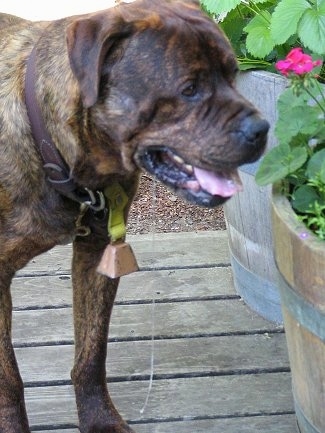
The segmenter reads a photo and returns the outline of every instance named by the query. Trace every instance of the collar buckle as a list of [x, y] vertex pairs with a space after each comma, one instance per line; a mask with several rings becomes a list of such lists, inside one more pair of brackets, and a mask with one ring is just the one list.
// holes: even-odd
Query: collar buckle
[[97, 190], [93, 191], [85, 187], [84, 189], [87, 193], [89, 197], [89, 199], [87, 200], [83, 200], [83, 201], [86, 205], [90, 207], [91, 210], [95, 212], [99, 212], [105, 209], [106, 205], [106, 201], [103, 192]]

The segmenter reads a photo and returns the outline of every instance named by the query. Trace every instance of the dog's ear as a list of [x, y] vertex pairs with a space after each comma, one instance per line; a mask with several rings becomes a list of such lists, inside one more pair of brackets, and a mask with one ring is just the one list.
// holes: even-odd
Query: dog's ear
[[128, 36], [133, 32], [133, 27], [131, 23], [126, 23], [121, 17], [114, 14], [98, 13], [87, 18], [83, 18], [75, 21], [68, 26], [66, 35], [68, 52], [71, 69], [79, 83], [82, 100], [85, 107], [91, 107], [97, 101], [98, 95], [100, 77], [103, 61], [115, 42]]
[[194, 12], [198, 14], [200, 10], [198, 0], [178, 0], [174, 3], [157, 0], [140, 0], [135, 3], [124, 3], [119, 7], [96, 13], [75, 20], [68, 26], [66, 35], [68, 52], [71, 68], [79, 83], [82, 100], [85, 107], [90, 107], [96, 103], [98, 96], [100, 77], [104, 60], [115, 43], [137, 32], [143, 31], [149, 28], [159, 29], [163, 26], [163, 22], [158, 11], [162, 11], [165, 17], [164, 21], [168, 23], [168, 16], [174, 15], [189, 20]]

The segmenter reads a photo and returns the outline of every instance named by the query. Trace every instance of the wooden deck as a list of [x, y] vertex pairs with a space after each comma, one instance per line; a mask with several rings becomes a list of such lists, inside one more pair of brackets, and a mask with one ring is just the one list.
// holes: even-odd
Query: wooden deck
[[[199, 233], [162, 234], [129, 236], [142, 270], [122, 279], [114, 311], [110, 334], [108, 371], [110, 392], [122, 413], [137, 433], [295, 433], [295, 429], [289, 367], [283, 329], [259, 317], [243, 304], [233, 290], [226, 232], [203, 232]], [[25, 385], [25, 392], [30, 422], [33, 431], [64, 433], [77, 433], [77, 418], [69, 372], [72, 365], [73, 353], [70, 265], [71, 246], [57, 248], [35, 260], [16, 276], [13, 284], [14, 318], [13, 336], [16, 353]], [[147, 405], [141, 414], [149, 389], [152, 353], [154, 362], [154, 378]], [[152, 349], [152, 332], [155, 339]]]

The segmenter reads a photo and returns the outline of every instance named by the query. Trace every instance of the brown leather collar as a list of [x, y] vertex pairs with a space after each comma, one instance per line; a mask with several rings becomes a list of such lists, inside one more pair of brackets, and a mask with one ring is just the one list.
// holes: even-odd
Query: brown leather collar
[[67, 197], [77, 202], [86, 204], [96, 211], [104, 210], [105, 204], [105, 200], [101, 191], [92, 191], [87, 188], [81, 187], [75, 183], [68, 165], [53, 142], [45, 126], [42, 114], [36, 98], [35, 92], [36, 50], [34, 47], [28, 59], [26, 68], [25, 83], [25, 101], [29, 120], [33, 137], [38, 149], [43, 162], [43, 167], [47, 177], [48, 182], [62, 195]]

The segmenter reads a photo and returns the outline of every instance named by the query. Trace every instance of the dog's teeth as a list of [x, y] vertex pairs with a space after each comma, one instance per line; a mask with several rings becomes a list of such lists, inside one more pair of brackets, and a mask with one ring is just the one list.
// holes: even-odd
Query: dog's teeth
[[173, 155], [173, 160], [178, 164], [182, 165], [184, 164], [184, 160], [179, 156], [177, 155]]
[[187, 173], [189, 174], [193, 174], [194, 170], [192, 165], [188, 164], [186, 164], [184, 160], [179, 156], [177, 155], [173, 155], [172, 157], [173, 161]]
[[187, 189], [191, 190], [195, 192], [198, 192], [200, 189], [200, 185], [198, 181], [194, 180], [192, 180], [184, 182], [182, 186]]

